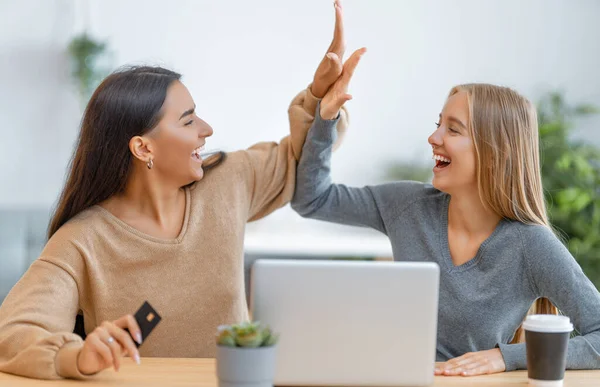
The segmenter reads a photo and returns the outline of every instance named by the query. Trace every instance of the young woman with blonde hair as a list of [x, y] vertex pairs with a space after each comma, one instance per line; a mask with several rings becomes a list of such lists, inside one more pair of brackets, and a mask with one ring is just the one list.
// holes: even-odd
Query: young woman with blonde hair
[[435, 162], [432, 185], [405, 181], [354, 189], [331, 181], [330, 172], [331, 147], [335, 139], [336, 115], [317, 106], [315, 121], [309, 132], [297, 170], [297, 184], [292, 206], [301, 216], [333, 222], [374, 228], [389, 236], [396, 260], [433, 261], [441, 267], [436, 375], [474, 375], [526, 368], [525, 346], [520, 336], [520, 326], [532, 305], [536, 313], [552, 313], [556, 311], [553, 304], [571, 318], [580, 336], [570, 339], [566, 366], [571, 369], [600, 368], [600, 294], [565, 247], [554, 234], [548, 221], [542, 187], [536, 111], [531, 102], [511, 89], [487, 84], [467, 84], [454, 87], [450, 92], [434, 131], [428, 138]]

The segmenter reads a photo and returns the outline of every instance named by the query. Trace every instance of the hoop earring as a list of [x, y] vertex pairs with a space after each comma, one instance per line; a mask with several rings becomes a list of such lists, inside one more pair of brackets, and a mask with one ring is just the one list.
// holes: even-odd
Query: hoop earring
[[150, 159], [147, 163], [147, 165], [148, 169], [152, 169], [153, 165], [153, 159]]

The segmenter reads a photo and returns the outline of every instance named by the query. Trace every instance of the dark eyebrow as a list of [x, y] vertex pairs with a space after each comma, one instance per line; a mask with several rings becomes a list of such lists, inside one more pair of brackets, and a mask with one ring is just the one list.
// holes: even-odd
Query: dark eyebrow
[[183, 113], [182, 114], [179, 119], [180, 120], [186, 116], [193, 114], [195, 110], [196, 106], [195, 106], [192, 108], [187, 110]]

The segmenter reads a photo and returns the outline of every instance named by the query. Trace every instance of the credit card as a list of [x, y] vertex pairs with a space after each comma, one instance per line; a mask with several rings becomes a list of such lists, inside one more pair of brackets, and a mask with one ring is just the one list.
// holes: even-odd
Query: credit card
[[[134, 317], [137, 323], [140, 328], [142, 337], [142, 343], [145, 341], [152, 331], [158, 324], [161, 320], [161, 316], [156, 311], [146, 300], [135, 314]], [[139, 349], [140, 344], [132, 337], [135, 344]], [[130, 333], [127, 328], [124, 330]]]

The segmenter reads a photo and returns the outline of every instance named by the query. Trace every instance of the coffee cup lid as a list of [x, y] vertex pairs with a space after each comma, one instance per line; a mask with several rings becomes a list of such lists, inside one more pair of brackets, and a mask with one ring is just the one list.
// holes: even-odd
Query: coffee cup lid
[[549, 333], [555, 333], [570, 332], [573, 330], [573, 326], [568, 316], [548, 315], [541, 315], [531, 315], [527, 316], [523, 326], [524, 329], [529, 331]]

